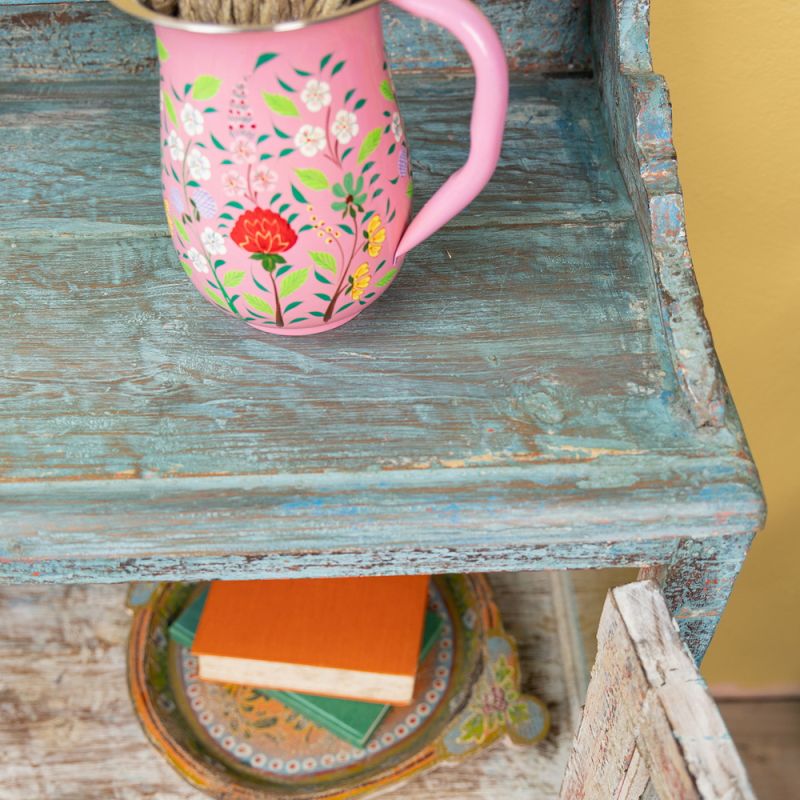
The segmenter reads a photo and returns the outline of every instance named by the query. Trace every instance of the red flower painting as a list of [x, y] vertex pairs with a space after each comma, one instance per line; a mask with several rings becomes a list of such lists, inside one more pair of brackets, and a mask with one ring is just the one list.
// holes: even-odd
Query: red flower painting
[[[298, 238], [297, 234], [283, 217], [273, 211], [257, 207], [243, 213], [237, 220], [229, 235], [232, 241], [251, 254], [252, 259], [258, 261], [268, 274], [271, 281], [276, 326], [284, 328], [284, 320], [276, 278], [276, 267], [287, 263], [282, 254], [292, 248], [296, 243]], [[265, 290], [254, 278], [256, 286]], [[278, 275], [289, 267], [278, 271]]]
[[297, 241], [297, 235], [288, 222], [278, 214], [270, 210], [257, 207], [255, 209], [246, 211], [238, 218], [230, 234], [231, 238], [238, 246], [251, 253], [258, 255], [276, 255], [291, 249]]

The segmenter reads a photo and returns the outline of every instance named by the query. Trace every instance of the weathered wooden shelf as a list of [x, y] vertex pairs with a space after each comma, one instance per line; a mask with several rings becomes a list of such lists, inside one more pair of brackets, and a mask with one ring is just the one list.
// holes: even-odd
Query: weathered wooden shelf
[[[483, 4], [505, 38], [513, 69], [511, 107], [503, 160], [492, 183], [471, 208], [411, 256], [387, 297], [342, 329], [319, 337], [285, 340], [252, 331], [206, 304], [187, 285], [168, 240], [159, 193], [156, 83], [151, 32], [99, 2], [21, 5], [3, 0], [0, 10], [0, 112], [4, 146], [0, 358], [0, 582], [70, 582], [528, 569], [661, 564], [667, 599], [696, 655], [703, 653], [764, 510], [760, 485], [711, 344], [687, 249], [666, 89], [649, 61], [647, 4], [638, 0], [509, 0]], [[445, 35], [393, 13], [386, 21], [420, 196], [425, 197], [463, 161], [473, 86], [457, 48]]]
[[[150, 746], [134, 714], [125, 682], [126, 642], [130, 619], [125, 609], [126, 586], [0, 587], [0, 685], [5, 684], [0, 730], [4, 800], [57, 797], [61, 800], [84, 800], [88, 798], [135, 798], [139, 800], [199, 800], [203, 795], [181, 779]], [[545, 700], [552, 716], [552, 730], [541, 744], [523, 748], [500, 740], [488, 750], [454, 766], [445, 765], [380, 796], [408, 800], [472, 800], [501, 797], [505, 800], [541, 800], [557, 798], [579, 712], [584, 679], [579, 640], [563, 581], [545, 573], [492, 576], [493, 588], [507, 630], [517, 638], [523, 671], [523, 689]], [[46, 658], [31, 657], [46, 651]]]

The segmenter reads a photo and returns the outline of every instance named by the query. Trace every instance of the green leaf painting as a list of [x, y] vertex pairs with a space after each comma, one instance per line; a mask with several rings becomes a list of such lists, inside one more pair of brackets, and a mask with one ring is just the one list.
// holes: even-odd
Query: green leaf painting
[[282, 95], [263, 92], [262, 97], [267, 106], [275, 113], [284, 116], [291, 117], [295, 117], [299, 116], [299, 112], [295, 103], [289, 98]]
[[179, 235], [183, 241], [188, 242], [189, 238], [188, 234], [182, 222], [178, 217], [173, 217], [173, 222], [177, 231]]
[[318, 267], [334, 273], [337, 271], [337, 263], [335, 259], [331, 254], [324, 252], [315, 252], [311, 251], [309, 255]]
[[235, 288], [241, 283], [245, 275], [244, 271], [233, 270], [226, 273], [223, 279], [223, 283], [226, 288]]
[[187, 276], [192, 277], [193, 273], [192, 267], [186, 262], [181, 260], [180, 262], [183, 269]]
[[387, 78], [380, 84], [380, 90], [385, 99], [391, 102], [395, 101], [395, 96], [390, 82]]
[[177, 126], [178, 124], [177, 116], [171, 99], [167, 92], [162, 92], [164, 103], [165, 109], [170, 120], [172, 121], [173, 125]]
[[166, 48], [160, 38], [156, 38], [156, 42], [157, 54], [159, 61], [164, 62], [169, 59], [169, 54]]
[[264, 64], [267, 63], [277, 57], [278, 53], [272, 53], [268, 52], [260, 55], [257, 60], [254, 69], [257, 69]]
[[388, 285], [392, 280], [399, 270], [393, 269], [387, 273], [375, 284], [379, 287], [384, 287]]
[[296, 174], [299, 179], [307, 188], [318, 191], [326, 189], [330, 186], [327, 178], [324, 173], [317, 169], [305, 168], [295, 170]]
[[308, 202], [305, 196], [292, 184], [291, 187], [291, 191], [294, 198], [300, 203], [307, 204]]
[[192, 92], [193, 98], [197, 100], [206, 100], [215, 96], [221, 87], [222, 81], [221, 79], [211, 75], [201, 75], [195, 80]]
[[304, 268], [303, 269], [295, 270], [282, 280], [279, 292], [280, 298], [285, 298], [300, 288], [306, 281], [308, 277], [308, 270]]
[[472, 740], [480, 742], [482, 740], [484, 732], [484, 719], [480, 714], [476, 714], [468, 720], [462, 727], [460, 739], [463, 741], [468, 741]]
[[274, 316], [274, 311], [270, 305], [260, 297], [248, 293], [244, 293], [243, 296], [247, 304], [253, 309], [260, 312], [265, 313], [271, 316]]
[[358, 162], [362, 163], [378, 148], [382, 134], [382, 128], [378, 127], [369, 132], [363, 140], [358, 156]]
[[209, 287], [205, 287], [205, 292], [210, 299], [218, 305], [223, 308], [227, 308], [227, 304], [219, 294], [219, 293]]

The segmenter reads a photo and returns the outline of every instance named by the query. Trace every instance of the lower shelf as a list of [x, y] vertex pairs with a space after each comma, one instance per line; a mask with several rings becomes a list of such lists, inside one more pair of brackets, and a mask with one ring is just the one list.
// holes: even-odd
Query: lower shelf
[[[131, 620], [125, 606], [126, 586], [62, 586], [29, 588], [3, 587], [0, 593], [0, 750], [3, 754], [0, 772], [4, 800], [52, 797], [62, 800], [97, 798], [179, 800], [204, 797], [179, 777], [148, 743], [132, 711], [125, 676], [126, 638]], [[557, 797], [585, 683], [585, 669], [572, 590], [566, 575], [551, 573], [512, 573], [490, 577], [506, 629], [517, 639], [523, 671], [523, 688], [546, 701], [552, 716], [552, 730], [545, 741], [531, 748], [519, 748], [501, 741], [473, 759], [452, 767], [441, 767], [381, 796], [409, 800], [486, 798], [510, 800]]]

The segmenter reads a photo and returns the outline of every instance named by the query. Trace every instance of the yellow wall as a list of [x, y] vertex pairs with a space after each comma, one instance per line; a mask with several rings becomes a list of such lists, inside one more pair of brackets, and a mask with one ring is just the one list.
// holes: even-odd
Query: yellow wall
[[794, 0], [652, 0], [652, 39], [656, 70], [666, 76], [671, 90], [680, 174], [686, 197], [689, 239], [711, 329], [765, 487], [769, 509], [768, 527], [757, 537], [703, 668], [711, 686], [746, 691], [800, 689], [800, 399], [800, 4]]

